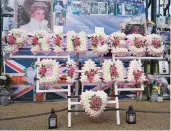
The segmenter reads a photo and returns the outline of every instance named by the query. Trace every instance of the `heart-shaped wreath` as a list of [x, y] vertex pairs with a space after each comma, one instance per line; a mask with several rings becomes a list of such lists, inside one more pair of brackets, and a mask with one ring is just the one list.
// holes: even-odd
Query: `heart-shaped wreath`
[[81, 96], [81, 103], [83, 107], [84, 108], [86, 113], [92, 118], [96, 118], [101, 115], [101, 114], [104, 110], [107, 103], [107, 97], [108, 97], [106, 93], [103, 91], [96, 91], [98, 92], [90, 91], [85, 91], [87, 92], [83, 92]]

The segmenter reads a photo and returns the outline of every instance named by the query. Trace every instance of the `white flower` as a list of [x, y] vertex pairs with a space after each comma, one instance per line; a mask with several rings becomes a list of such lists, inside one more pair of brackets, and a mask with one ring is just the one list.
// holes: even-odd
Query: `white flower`
[[8, 78], [5, 76], [0, 76], [0, 79], [5, 80]]

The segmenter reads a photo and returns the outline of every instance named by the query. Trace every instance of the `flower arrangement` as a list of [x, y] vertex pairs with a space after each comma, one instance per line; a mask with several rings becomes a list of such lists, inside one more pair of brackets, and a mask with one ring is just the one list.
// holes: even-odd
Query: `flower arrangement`
[[109, 38], [110, 42], [111, 50], [112, 50], [112, 54], [115, 56], [126, 56], [128, 53], [128, 51], [126, 47], [125, 48], [126, 44], [125, 39], [126, 35], [123, 33], [117, 32], [115, 32], [111, 34]]
[[50, 46], [48, 42], [49, 36], [49, 35], [46, 31], [40, 30], [34, 32], [34, 36], [33, 36], [31, 41], [32, 43], [31, 52], [32, 50], [33, 54], [37, 54], [39, 52], [44, 52], [46, 55], [49, 51], [50, 53]]
[[85, 111], [91, 118], [95, 118], [99, 117], [104, 110], [107, 103], [107, 97], [108, 97], [106, 93], [103, 91], [96, 91], [98, 92], [90, 91], [85, 91], [87, 92], [83, 92], [81, 95], [81, 104], [85, 110]]
[[147, 50], [150, 55], [155, 56], [159, 56], [163, 55], [164, 51], [164, 47], [162, 41], [162, 37], [160, 35], [154, 34], [149, 34], [151, 35], [147, 35], [146, 38], [146, 42], [148, 46], [147, 48], [149, 48]]
[[139, 34], [130, 34], [132, 35], [128, 35], [127, 38], [127, 43], [131, 46], [129, 48], [134, 56], [144, 56], [146, 53], [146, 46], [144, 36], [143, 36]]
[[91, 60], [87, 60], [89, 61], [86, 61], [83, 68], [83, 72], [81, 73], [81, 77], [80, 81], [84, 83], [97, 83], [101, 81], [100, 78], [100, 76], [98, 72], [98, 67], [97, 69], [96, 64]]
[[77, 74], [76, 71], [77, 67], [76, 63], [72, 60], [69, 60], [67, 63], [66, 68], [67, 66], [67, 75], [66, 79], [67, 77], [67, 82], [71, 84], [72, 83], [74, 83], [76, 78], [77, 78]]
[[63, 39], [61, 33], [56, 32], [53, 36], [53, 48], [54, 50], [53, 51], [57, 54], [63, 52], [62, 46], [63, 42]]
[[40, 84], [44, 85], [48, 85], [46, 86], [56, 83], [57, 79], [58, 79], [59, 71], [59, 66], [58, 62], [57, 64], [55, 60], [47, 59], [43, 59], [43, 60], [36, 64], [38, 64], [38, 73], [40, 77], [39, 79], [40, 83]]
[[77, 52], [82, 53], [86, 52], [87, 48], [86, 41], [86, 34], [85, 32], [81, 32], [78, 34], [77, 35], [74, 31], [70, 31], [68, 32], [67, 33], [67, 52], [70, 53]]
[[10, 46], [8, 47], [11, 47], [7, 49], [11, 51], [13, 52], [11, 53], [17, 52], [20, 47], [24, 46], [26, 35], [24, 34], [26, 34], [24, 30], [18, 29], [13, 29], [9, 31], [7, 35], [7, 41]]
[[91, 46], [91, 48], [93, 51], [95, 53], [99, 55], [103, 55], [107, 53], [108, 53], [109, 46], [107, 44], [107, 37], [104, 32], [97, 32], [99, 33], [94, 33], [91, 38], [90, 42]]
[[138, 61], [134, 60], [133, 59], [130, 63], [128, 70], [128, 79], [127, 79], [129, 82], [142, 83], [145, 81], [145, 77], [143, 71], [141, 67], [141, 65]]
[[124, 73], [123, 68], [124, 70], [123, 63], [119, 60], [115, 61], [117, 62], [113, 62], [110, 60], [105, 60], [102, 67], [103, 69], [103, 78], [105, 82], [110, 82], [114, 81], [112, 82], [118, 81], [116, 82], [120, 81], [118, 82], [124, 81]]

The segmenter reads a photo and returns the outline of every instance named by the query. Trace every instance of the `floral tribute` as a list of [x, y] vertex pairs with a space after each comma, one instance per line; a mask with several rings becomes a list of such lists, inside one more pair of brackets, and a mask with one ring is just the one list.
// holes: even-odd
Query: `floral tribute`
[[126, 35], [123, 33], [117, 32], [115, 32], [111, 34], [109, 38], [110, 42], [111, 51], [114, 56], [124, 56], [128, 55], [128, 51], [126, 47], [126, 44], [125, 39]]
[[86, 61], [83, 68], [83, 72], [81, 73], [81, 77], [80, 81], [84, 83], [97, 83], [101, 81], [100, 78], [100, 76], [98, 72], [98, 67], [96, 67], [96, 64], [91, 60], [87, 60], [89, 61]]
[[76, 63], [72, 60], [69, 60], [67, 63], [66, 68], [67, 66], [67, 75], [66, 79], [67, 77], [67, 82], [71, 84], [74, 83], [76, 78], [77, 78], [77, 74], [76, 71], [77, 67]]
[[128, 79], [127, 79], [129, 82], [142, 83], [146, 80], [145, 76], [141, 67], [141, 65], [138, 61], [134, 60], [133, 59], [130, 63], [128, 70]]
[[107, 36], [104, 34], [106, 33], [100, 32], [96, 33], [94, 33], [91, 38], [90, 42], [91, 46], [91, 48], [93, 51], [95, 53], [99, 55], [103, 55], [107, 53], [108, 53], [109, 47], [107, 44]]
[[62, 46], [63, 42], [62, 34], [57, 32], [56, 31], [54, 35], [53, 33], [52, 39], [53, 37], [53, 51], [57, 54], [63, 52]]
[[46, 54], [51, 51], [50, 49], [50, 45], [48, 41], [49, 39], [49, 34], [46, 32], [42, 30], [37, 30], [39, 31], [35, 31], [33, 36], [31, 42], [32, 43], [31, 50], [33, 54], [36, 54], [40, 52], [44, 52]]
[[106, 93], [103, 91], [96, 91], [98, 92], [90, 91], [85, 91], [87, 92], [83, 92], [81, 95], [81, 104], [85, 110], [86, 113], [92, 118], [97, 118], [101, 115], [104, 110], [107, 103], [107, 97], [108, 97]]
[[81, 32], [78, 34], [73, 31], [69, 31], [68, 33], [67, 31], [67, 52], [70, 53], [76, 52], [79, 53], [83, 53], [87, 51], [87, 47], [86, 42], [87, 44], [86, 39], [86, 34], [85, 32]]
[[129, 48], [134, 56], [144, 56], [146, 53], [146, 45], [145, 41], [144, 36], [143, 36], [139, 34], [130, 34], [132, 35], [128, 35], [127, 38], [127, 43], [128, 43], [130, 47]]
[[124, 81], [124, 68], [123, 63], [119, 60], [115, 61], [117, 62], [113, 62], [110, 60], [105, 60], [102, 67], [103, 72], [103, 76], [104, 82], [119, 82]]
[[148, 46], [147, 45], [147, 50], [150, 55], [155, 56], [162, 56], [164, 52], [164, 47], [162, 41], [162, 37], [160, 35], [154, 34], [149, 34], [151, 35], [147, 35], [146, 38], [146, 42]]
[[12, 53], [10, 52], [14, 53], [17, 52], [20, 47], [24, 46], [25, 42], [26, 35], [24, 34], [26, 34], [24, 30], [18, 29], [12, 29], [12, 30], [8, 32], [7, 37], [7, 41], [9, 45], [8, 50], [7, 48], [8, 52]]
[[59, 76], [59, 71], [60, 73], [59, 68], [59, 64], [55, 62], [57, 61], [50, 59], [43, 59], [43, 60], [38, 63], [37, 62], [38, 68], [39, 80], [41, 85], [46, 85], [46, 86], [56, 83], [57, 80]]

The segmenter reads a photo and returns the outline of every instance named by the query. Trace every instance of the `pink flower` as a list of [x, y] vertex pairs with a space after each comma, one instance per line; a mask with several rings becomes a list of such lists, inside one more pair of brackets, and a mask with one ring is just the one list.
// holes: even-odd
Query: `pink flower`
[[113, 38], [113, 44], [114, 46], [118, 46], [119, 44], [119, 39], [117, 38]]
[[40, 73], [41, 77], [45, 76], [47, 70], [45, 66], [42, 66], [39, 70], [39, 75]]
[[72, 77], [75, 71], [75, 68], [71, 67], [73, 66], [70, 66], [68, 71], [68, 75]]
[[118, 75], [117, 68], [113, 65], [111, 68], [111, 75], [116, 76]]
[[88, 78], [88, 81], [91, 82], [93, 81], [95, 73], [94, 71], [90, 71], [86, 73]]
[[11, 45], [15, 44], [16, 39], [17, 38], [13, 37], [13, 35], [10, 35], [8, 39], [8, 43]]
[[98, 40], [95, 36], [95, 38], [92, 38], [91, 41], [92, 45], [97, 46], [98, 44]]
[[62, 38], [57, 35], [55, 39], [55, 44], [59, 46], [60, 46]]
[[32, 45], [37, 45], [38, 43], [38, 38], [35, 36], [33, 36], [32, 41]]
[[143, 44], [141, 40], [135, 40], [134, 43], [135, 47], [138, 48], [142, 47]]
[[135, 82], [136, 81], [137, 82], [142, 74], [142, 71], [136, 70], [138, 71], [134, 71], [133, 73]]
[[155, 48], [157, 48], [161, 46], [160, 40], [153, 40], [152, 43]]
[[102, 103], [101, 104], [101, 99], [99, 97], [95, 96], [93, 96], [90, 102], [90, 108], [91, 108], [95, 111], [96, 111], [100, 110]]
[[73, 41], [75, 46], [80, 46], [81, 42], [79, 37], [76, 36]]

